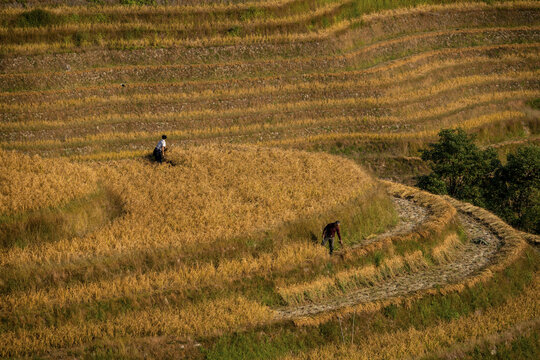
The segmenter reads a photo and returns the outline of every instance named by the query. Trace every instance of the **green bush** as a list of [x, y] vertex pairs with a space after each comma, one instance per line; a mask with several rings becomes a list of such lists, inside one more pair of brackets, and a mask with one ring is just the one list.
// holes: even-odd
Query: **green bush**
[[448, 192], [446, 187], [446, 183], [435, 173], [430, 173], [432, 174], [424, 175], [419, 177], [417, 182], [417, 186], [432, 193], [442, 195], [446, 195]]
[[433, 172], [428, 175], [419, 178], [417, 184], [420, 188], [440, 194], [447, 194], [456, 198], [481, 206], [485, 206], [485, 192], [489, 189], [489, 184], [500, 164], [495, 151], [491, 150], [480, 150], [474, 143], [474, 137], [466, 134], [463, 129], [444, 129], [439, 132], [439, 142], [428, 145], [428, 149], [421, 150], [423, 160], [429, 162]]
[[486, 208], [494, 212], [510, 224], [525, 231], [540, 234], [540, 165], [540, 146], [532, 145], [518, 149], [516, 154], [509, 154], [507, 158], [507, 164], [503, 166], [492, 149], [481, 150], [473, 143], [474, 137], [468, 135], [461, 129], [452, 130], [446, 129], [439, 133], [440, 141], [428, 145], [428, 149], [422, 150], [422, 160], [429, 162], [432, 172], [417, 179], [417, 186], [425, 190], [438, 194], [447, 194], [461, 200], [467, 201]]
[[23, 12], [17, 17], [16, 21], [16, 25], [24, 27], [40, 27], [52, 25], [57, 23], [58, 19], [56, 15], [46, 10], [40, 9], [39, 8], [32, 10]]
[[507, 164], [499, 169], [490, 190], [488, 200], [490, 209], [497, 213], [512, 225], [526, 231], [539, 234], [540, 232], [540, 147], [535, 145], [531, 145], [525, 147], [519, 148], [515, 154], [509, 154], [507, 158]]

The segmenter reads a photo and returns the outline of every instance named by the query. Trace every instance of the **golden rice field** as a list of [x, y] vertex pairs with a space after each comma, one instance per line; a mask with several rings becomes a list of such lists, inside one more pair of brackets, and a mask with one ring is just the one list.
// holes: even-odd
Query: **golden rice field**
[[[477, 144], [506, 153], [519, 144], [540, 143], [539, 111], [533, 104], [540, 96], [540, 3], [536, 1], [368, 0], [201, 0], [174, 1], [120, 0], [26, 1], [0, 0], [0, 358], [193, 359], [431, 359], [538, 358], [540, 351], [540, 259], [537, 236], [515, 230], [484, 209], [409, 187], [414, 176], [427, 171], [417, 151], [435, 139], [440, 129], [459, 127], [477, 135]], [[331, 257], [320, 243], [324, 224], [340, 219], [344, 242]], [[162, 134], [167, 134], [168, 151], [164, 165], [155, 163], [150, 154]]]

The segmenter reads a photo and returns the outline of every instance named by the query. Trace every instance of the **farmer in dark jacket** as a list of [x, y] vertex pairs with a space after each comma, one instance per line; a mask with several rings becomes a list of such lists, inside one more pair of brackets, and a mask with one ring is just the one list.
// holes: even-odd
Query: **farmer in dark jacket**
[[332, 254], [334, 249], [333, 245], [334, 241], [334, 237], [336, 233], [337, 233], [339, 240], [341, 246], [343, 246], [342, 240], [340, 232], [340, 226], [339, 228], [340, 223], [339, 221], [335, 221], [337, 222], [327, 224], [324, 229], [322, 235], [323, 239], [322, 244], [324, 247], [327, 241], [329, 244], [329, 249], [331, 256]]

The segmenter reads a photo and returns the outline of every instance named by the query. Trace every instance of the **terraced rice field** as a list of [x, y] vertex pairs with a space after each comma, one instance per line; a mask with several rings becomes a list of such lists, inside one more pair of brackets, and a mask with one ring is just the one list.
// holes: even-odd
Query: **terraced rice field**
[[[534, 0], [497, 2], [360, 0], [187, 1], [165, 5], [127, 6], [125, 1], [28, 1], [25, 9], [12, 0], [0, 3], [0, 357], [56, 358], [310, 358], [440, 358], [471, 355], [482, 345], [495, 352], [506, 344], [534, 344], [522, 350], [534, 359], [539, 352], [539, 256], [536, 236], [516, 231], [487, 211], [448, 198], [436, 196], [379, 177], [407, 182], [424, 169], [417, 150], [436, 138], [439, 130], [458, 126], [478, 135], [478, 143], [505, 151], [523, 143], [539, 143], [539, 111], [529, 104], [539, 97], [540, 4]], [[322, 225], [340, 218], [346, 243], [331, 258], [319, 244]], [[171, 147], [165, 165], [153, 164], [148, 157], [162, 133]]]

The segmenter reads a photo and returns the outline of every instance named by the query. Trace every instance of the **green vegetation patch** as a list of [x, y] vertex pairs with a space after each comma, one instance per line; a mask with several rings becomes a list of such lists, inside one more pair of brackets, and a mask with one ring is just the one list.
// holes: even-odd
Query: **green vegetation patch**
[[22, 13], [17, 17], [15, 21], [15, 25], [22, 27], [43, 27], [52, 25], [57, 24], [59, 20], [58, 16], [47, 10], [37, 8], [32, 10], [26, 11]]
[[532, 99], [527, 102], [528, 105], [535, 109], [540, 109], [540, 98], [534, 98], [536, 99]]

